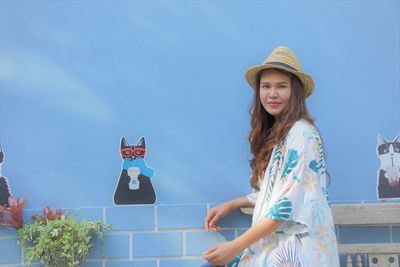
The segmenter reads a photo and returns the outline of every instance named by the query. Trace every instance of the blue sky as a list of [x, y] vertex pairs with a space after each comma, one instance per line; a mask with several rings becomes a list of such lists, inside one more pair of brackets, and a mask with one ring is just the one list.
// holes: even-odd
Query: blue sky
[[400, 35], [398, 28], [400, 21], [399, 2], [395, 1], [279, 1], [91, 1], [4, 1], [0, 3], [0, 135], [6, 155], [3, 172], [9, 179], [14, 194], [28, 197], [32, 206], [39, 207], [49, 202], [62, 207], [112, 205], [112, 196], [120, 171], [119, 140], [124, 135], [132, 144], [145, 135], [148, 147], [147, 163], [157, 171], [154, 180], [159, 203], [192, 203], [217, 202], [249, 192], [248, 180], [250, 173], [247, 160], [250, 156], [247, 139], [249, 124], [248, 111], [253, 93], [243, 78], [245, 69], [260, 64], [275, 46], [284, 45], [291, 47], [300, 58], [304, 70], [314, 78], [316, 90], [307, 103], [323, 135], [328, 152], [328, 163], [333, 181], [329, 192], [333, 200], [362, 200], [375, 199], [376, 172], [380, 164], [375, 152], [377, 133], [391, 140], [400, 132], [400, 77]]

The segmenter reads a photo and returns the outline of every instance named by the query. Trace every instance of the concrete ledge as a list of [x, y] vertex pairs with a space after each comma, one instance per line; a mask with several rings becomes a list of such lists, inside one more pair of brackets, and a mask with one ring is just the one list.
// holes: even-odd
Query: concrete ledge
[[332, 205], [332, 209], [334, 220], [334, 225], [362, 225], [393, 224], [400, 224], [400, 203], [373, 203], [369, 204], [340, 204]]
[[[332, 205], [332, 211], [335, 225], [373, 225], [386, 224], [384, 225], [393, 224], [400, 224], [400, 203], [365, 203], [363, 204], [336, 204]], [[245, 214], [252, 215], [254, 208], [242, 208], [241, 211]]]
[[351, 244], [345, 245], [341, 244], [339, 247], [339, 253], [342, 254], [363, 253], [361, 254], [368, 253], [400, 253], [400, 243], [394, 243], [386, 244], [379, 243], [375, 244]]

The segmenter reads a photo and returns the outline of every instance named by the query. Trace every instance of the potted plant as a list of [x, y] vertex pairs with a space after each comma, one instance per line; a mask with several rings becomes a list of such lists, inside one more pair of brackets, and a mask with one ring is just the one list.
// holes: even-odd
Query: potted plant
[[83, 262], [89, 254], [90, 249], [93, 247], [93, 237], [97, 236], [99, 240], [104, 240], [104, 235], [106, 231], [110, 229], [110, 225], [107, 225], [99, 221], [90, 221], [86, 220], [79, 222], [74, 218], [67, 215], [63, 215], [59, 208], [54, 212], [48, 207], [44, 207], [44, 216], [38, 215], [33, 215], [34, 223], [24, 224], [22, 218], [22, 211], [26, 204], [26, 199], [19, 200], [14, 198], [10, 200], [8, 206], [0, 206], [0, 226], [6, 226], [16, 228], [16, 237], [26, 254], [26, 265], [29, 266], [32, 260], [39, 259], [45, 266], [52, 267], [70, 267], [77, 266]]
[[93, 237], [97, 236], [99, 240], [104, 240], [104, 234], [111, 227], [99, 221], [91, 221], [85, 220], [79, 223], [75, 218], [66, 215], [62, 215], [59, 208], [54, 214], [49, 207], [44, 207], [44, 216], [34, 215], [34, 222], [30, 224], [24, 224], [17, 232], [16, 236], [26, 254], [26, 264], [28, 265], [35, 259], [39, 259], [47, 266], [68, 267], [77, 266], [84, 262], [90, 250], [93, 246]]

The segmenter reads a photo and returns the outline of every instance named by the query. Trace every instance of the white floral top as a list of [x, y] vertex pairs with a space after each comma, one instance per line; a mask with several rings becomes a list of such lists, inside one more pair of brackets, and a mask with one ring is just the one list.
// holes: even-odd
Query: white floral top
[[339, 261], [336, 237], [331, 210], [328, 203], [327, 176], [325, 169], [323, 148], [321, 139], [317, 129], [303, 119], [296, 122], [290, 130], [281, 144], [274, 147], [259, 192], [248, 195], [248, 199], [255, 204], [252, 225], [265, 218], [286, 221], [276, 232], [261, 239], [236, 257], [236, 261], [227, 266], [253, 267], [281, 267], [285, 266], [308, 267], [339, 267]]

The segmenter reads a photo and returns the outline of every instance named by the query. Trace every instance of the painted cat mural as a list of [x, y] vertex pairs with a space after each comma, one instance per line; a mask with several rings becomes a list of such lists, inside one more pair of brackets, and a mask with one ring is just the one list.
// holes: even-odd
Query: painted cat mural
[[114, 204], [119, 205], [146, 204], [154, 204], [156, 201], [156, 194], [151, 179], [154, 175], [154, 169], [147, 166], [144, 159], [146, 152], [145, 138], [141, 137], [135, 146], [129, 144], [123, 136], [121, 139], [120, 153], [123, 160], [121, 173], [114, 194]]
[[8, 206], [9, 197], [11, 196], [10, 188], [9, 187], [7, 178], [2, 175], [2, 167], [4, 160], [4, 155], [1, 143], [0, 141], [0, 205], [7, 206]]
[[377, 194], [379, 199], [392, 198], [400, 198], [400, 134], [392, 141], [386, 141], [382, 136], [378, 135], [377, 154], [380, 160], [380, 168], [378, 169], [377, 188]]

